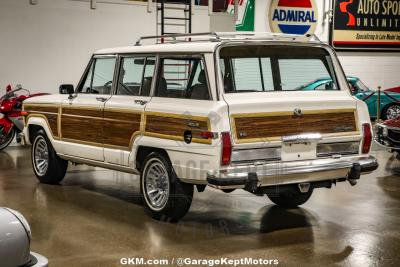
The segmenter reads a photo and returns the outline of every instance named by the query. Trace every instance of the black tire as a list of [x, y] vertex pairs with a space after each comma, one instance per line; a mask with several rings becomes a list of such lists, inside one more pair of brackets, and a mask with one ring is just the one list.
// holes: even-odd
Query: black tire
[[[189, 209], [190, 208], [193, 196], [194, 186], [192, 185], [181, 182], [175, 173], [169, 159], [164, 155], [157, 152], [152, 152], [145, 158], [140, 178], [141, 182], [141, 192], [146, 213], [154, 219], [169, 222], [176, 222], [185, 216]], [[160, 191], [168, 192], [168, 195], [163, 199], [162, 203], [158, 206], [152, 202], [150, 191], [154, 191], [160, 195], [165, 196]], [[152, 175], [155, 182], [158, 187], [163, 187], [162, 190], [156, 190], [150, 182], [150, 178]], [[158, 176], [153, 175], [156, 167], [162, 169], [158, 172]], [[168, 177], [161, 175], [159, 173], [166, 173]], [[153, 170], [153, 174], [148, 175]], [[152, 190], [148, 187], [154, 188]]]
[[14, 127], [13, 127], [8, 135], [1, 138], [0, 139], [0, 151], [8, 147], [14, 138], [16, 134], [16, 131]]
[[299, 206], [307, 202], [311, 196], [313, 192], [313, 189], [311, 189], [306, 193], [302, 193], [299, 191], [288, 191], [280, 193], [279, 192], [267, 193], [268, 198], [274, 203], [279, 206], [281, 206], [287, 208], [294, 208]]
[[[400, 105], [396, 104], [390, 104], [386, 106], [382, 111], [381, 117], [383, 120], [394, 119], [395, 114], [400, 112]], [[398, 118], [399, 118], [399, 116], [395, 117]], [[392, 111], [393, 109], [393, 113]]]
[[[68, 161], [60, 158], [56, 153], [51, 143], [48, 139], [44, 131], [41, 130], [36, 133], [33, 140], [32, 149], [31, 157], [32, 155], [32, 164], [34, 172], [38, 179], [41, 183], [52, 184], [58, 184], [62, 181], [65, 176], [67, 169], [68, 165]], [[41, 169], [35, 157], [40, 154], [37, 150], [38, 146], [42, 145], [46, 144], [46, 148], [48, 161], [46, 169]]]

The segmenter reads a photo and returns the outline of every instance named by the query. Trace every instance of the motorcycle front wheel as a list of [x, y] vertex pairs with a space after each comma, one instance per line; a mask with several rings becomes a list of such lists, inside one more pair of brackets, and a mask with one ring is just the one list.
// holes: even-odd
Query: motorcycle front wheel
[[14, 138], [16, 134], [16, 131], [14, 127], [13, 127], [8, 134], [9, 135], [0, 135], [0, 151], [4, 149], [9, 146], [12, 141]]

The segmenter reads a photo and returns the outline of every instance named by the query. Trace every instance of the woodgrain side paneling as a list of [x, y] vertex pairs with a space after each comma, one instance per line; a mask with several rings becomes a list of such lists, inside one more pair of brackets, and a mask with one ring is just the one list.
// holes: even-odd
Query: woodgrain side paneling
[[27, 120], [31, 117], [38, 117], [45, 118], [47, 122], [52, 134], [54, 138], [59, 138], [58, 123], [58, 119], [59, 113], [58, 115], [59, 108], [56, 106], [35, 105], [31, 105], [27, 104], [29, 105], [24, 105], [24, 110], [29, 113], [28, 114]]
[[24, 110], [28, 112], [37, 112], [41, 113], [45, 112], [49, 113], [53, 113], [57, 114], [59, 109], [57, 106], [47, 106], [31, 105], [28, 104], [24, 105]]
[[192, 131], [192, 135], [193, 137], [192, 142], [203, 143], [211, 143], [211, 140], [204, 139], [200, 136], [200, 132], [209, 131], [209, 124], [207, 116], [203, 118], [188, 116], [182, 116], [182, 117], [165, 114], [156, 114], [150, 113], [146, 115], [145, 135], [155, 135], [162, 138], [178, 140], [183, 140], [184, 132], [188, 130]]
[[245, 116], [235, 115], [238, 117], [233, 117], [236, 133], [236, 137], [239, 141], [252, 139], [267, 138], [274, 138], [284, 136], [295, 135], [305, 133], [338, 134], [337, 133], [357, 132], [356, 120], [354, 111], [347, 111], [345, 112], [340, 112], [312, 114], [304, 114], [300, 117], [296, 117], [292, 115], [274, 115], [270, 116], [266, 115], [262, 116]]
[[124, 112], [108, 110], [104, 110], [104, 126], [103, 130], [104, 136], [104, 142], [105, 146], [117, 146], [127, 150], [131, 149], [131, 141], [133, 136], [140, 133], [141, 113], [129, 112], [124, 111]]
[[47, 119], [48, 122], [53, 135], [54, 136], [58, 138], [59, 137], [58, 124], [58, 114], [43, 114]]
[[102, 146], [103, 142], [103, 111], [100, 109], [92, 109], [76, 108], [62, 107], [61, 124], [61, 134], [63, 139], [67, 139], [86, 142], [96, 143]]
[[86, 110], [84, 107], [75, 108], [71, 107], [63, 107], [62, 110], [63, 115], [70, 115], [87, 117], [91, 117], [100, 118], [103, 116], [103, 112], [102, 109], [98, 108], [89, 108], [89, 106]]

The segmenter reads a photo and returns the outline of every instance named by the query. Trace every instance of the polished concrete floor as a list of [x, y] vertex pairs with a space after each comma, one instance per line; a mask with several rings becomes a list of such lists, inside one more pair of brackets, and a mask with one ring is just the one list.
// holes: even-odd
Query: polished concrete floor
[[396, 174], [396, 168], [400, 168], [400, 163], [386, 151], [376, 151], [372, 153], [379, 158], [380, 169], [363, 177], [354, 188], [347, 183], [341, 183], [331, 189], [320, 189], [315, 192], [310, 201], [298, 209], [284, 210], [275, 206], [265, 197], [257, 197], [241, 190], [228, 194], [211, 189], [195, 194], [193, 205], [185, 218], [178, 224], [159, 223], [146, 216], [138, 196], [138, 177], [106, 170], [83, 166], [71, 166], [62, 184], [57, 186], [39, 184], [33, 174], [30, 161], [30, 148], [11, 147], [0, 153], [0, 206], [5, 206], [18, 210], [25, 215], [33, 230], [32, 250], [47, 256], [51, 266], [120, 266], [120, 259], [124, 257], [165, 258], [169, 259], [183, 257], [212, 259], [222, 257], [235, 259], [245, 257], [278, 259], [282, 266], [400, 266], [400, 176]]

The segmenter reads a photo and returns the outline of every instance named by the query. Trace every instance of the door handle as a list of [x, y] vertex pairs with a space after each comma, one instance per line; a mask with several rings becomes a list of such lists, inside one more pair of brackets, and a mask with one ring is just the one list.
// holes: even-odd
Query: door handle
[[96, 100], [102, 102], [106, 102], [107, 100], [107, 98], [103, 97], [96, 97]]
[[137, 104], [144, 105], [148, 103], [148, 101], [142, 100], [134, 100], [134, 103]]

